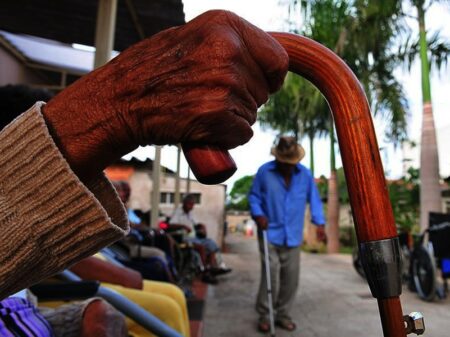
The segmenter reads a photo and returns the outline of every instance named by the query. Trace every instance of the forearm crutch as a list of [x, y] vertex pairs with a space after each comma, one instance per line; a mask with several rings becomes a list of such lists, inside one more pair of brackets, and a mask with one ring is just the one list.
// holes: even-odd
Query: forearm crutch
[[268, 244], [267, 233], [266, 229], [262, 231], [263, 236], [264, 256], [265, 264], [266, 278], [266, 282], [268, 302], [269, 315], [270, 331], [270, 336], [275, 337], [275, 330], [274, 311], [273, 307], [272, 286], [271, 281], [270, 262]]
[[[334, 53], [320, 44], [308, 38], [288, 33], [270, 33], [287, 50], [290, 60], [289, 69], [313, 83], [324, 95], [331, 109], [335, 124], [345, 173], [359, 246], [369, 286], [373, 296], [377, 299], [384, 337], [405, 337], [408, 332], [423, 333], [423, 329], [417, 328], [408, 316], [404, 317], [399, 297], [401, 293], [401, 261], [396, 227], [390, 202], [369, 106], [364, 92], [359, 82], [348, 66]], [[201, 148], [185, 148], [185, 156], [198, 180], [205, 183], [217, 183], [226, 180], [236, 169], [234, 162], [227, 151], [206, 147]]]

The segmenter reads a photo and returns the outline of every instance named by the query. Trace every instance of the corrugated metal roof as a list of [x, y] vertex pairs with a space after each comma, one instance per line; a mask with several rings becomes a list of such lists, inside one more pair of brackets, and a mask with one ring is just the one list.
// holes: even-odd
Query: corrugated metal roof
[[[76, 49], [69, 45], [63, 43], [35, 37], [31, 36], [14, 34], [4, 31], [0, 31], [0, 35], [4, 37], [7, 41], [30, 61], [36, 63], [50, 66], [76, 73], [85, 74], [93, 69], [94, 55], [94, 51], [87, 51]], [[118, 52], [114, 52], [114, 56], [118, 54]]]
[[[69, 44], [76, 43], [92, 46], [94, 45], [98, 1], [92, 0], [15, 0], [13, 1], [2, 1], [0, 8], [0, 29], [13, 33], [17, 33], [40, 37]], [[185, 23], [182, 0], [118, 0], [114, 48], [116, 50], [121, 51], [142, 39], [139, 33], [139, 28], [146, 37], [165, 29]]]

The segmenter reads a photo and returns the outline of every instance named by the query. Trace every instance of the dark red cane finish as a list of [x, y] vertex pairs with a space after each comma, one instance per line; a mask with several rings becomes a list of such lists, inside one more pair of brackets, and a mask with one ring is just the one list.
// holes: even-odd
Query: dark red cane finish
[[214, 149], [210, 147], [200, 147], [191, 145], [183, 144], [182, 147], [184, 153], [187, 161], [191, 169], [196, 177], [201, 183], [209, 185], [222, 183], [223, 182], [233, 175], [237, 168], [235, 162], [228, 152]]
[[398, 318], [403, 316], [402, 311], [400, 300], [397, 296], [394, 298], [384, 299], [378, 300], [378, 304], [380, 315], [383, 332], [385, 337], [396, 337], [400, 336], [402, 337], [406, 336], [405, 325], [403, 319]]
[[[334, 53], [320, 44], [310, 39], [300, 36], [287, 33], [270, 33], [273, 37], [277, 39], [286, 50], [290, 59], [289, 69], [312, 82], [324, 95], [331, 109], [336, 127], [342, 160], [347, 182], [357, 236], [359, 243], [394, 238], [397, 234], [392, 210], [388, 194], [382, 165], [369, 106], [364, 92], [359, 82], [347, 65]], [[204, 148], [200, 154], [188, 149], [184, 152], [197, 178], [201, 183], [205, 172], [213, 168], [215, 172], [228, 171], [232, 162], [227, 162], [227, 158], [232, 159], [226, 151], [210, 148]], [[381, 320], [383, 329], [384, 337], [406, 337], [400, 300], [398, 296], [385, 299], [378, 299]], [[205, 155], [206, 151], [210, 151], [209, 158], [217, 156], [221, 159], [207, 162]], [[212, 162], [223, 166], [211, 167]], [[195, 167], [201, 167], [202, 171], [194, 171]], [[222, 177], [228, 178], [225, 173]]]

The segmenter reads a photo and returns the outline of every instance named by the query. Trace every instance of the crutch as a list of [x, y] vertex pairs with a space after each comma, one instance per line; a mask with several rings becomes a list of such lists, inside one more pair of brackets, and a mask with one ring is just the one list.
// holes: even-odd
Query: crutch
[[268, 245], [267, 235], [267, 231], [263, 229], [262, 233], [263, 233], [264, 255], [265, 260], [266, 280], [267, 289], [268, 303], [269, 313], [270, 331], [270, 335], [271, 337], [275, 337], [275, 327], [274, 316], [272, 296], [272, 289], [271, 280], [270, 265]]

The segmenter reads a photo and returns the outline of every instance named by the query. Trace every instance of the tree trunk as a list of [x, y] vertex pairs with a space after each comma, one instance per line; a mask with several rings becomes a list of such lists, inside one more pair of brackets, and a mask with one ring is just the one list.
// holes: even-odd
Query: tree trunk
[[310, 147], [309, 152], [310, 150], [310, 170], [313, 177], [315, 176], [314, 159], [314, 151], [313, 147], [314, 143], [314, 136], [313, 134], [309, 134]]
[[327, 235], [328, 239], [327, 244], [327, 249], [328, 253], [338, 253], [340, 244], [339, 243], [339, 199], [337, 185], [337, 178], [336, 169], [330, 172], [330, 177], [328, 181], [328, 205], [327, 209], [328, 227]]
[[418, 4], [420, 50], [422, 81], [423, 105], [422, 127], [421, 134], [420, 171], [420, 225], [422, 231], [428, 227], [428, 214], [432, 211], [440, 212], [442, 207], [441, 193], [439, 181], [439, 160], [435, 127], [432, 108], [429, 72], [429, 64], [427, 50], [425, 23], [423, 4]]
[[335, 147], [334, 149], [335, 142], [333, 122], [331, 120], [330, 135], [330, 140], [331, 146], [330, 159], [331, 168], [330, 173], [330, 177], [328, 181], [328, 191], [327, 214], [328, 221], [327, 238], [327, 250], [329, 254], [339, 252], [339, 199], [338, 188], [337, 175], [335, 161]]

